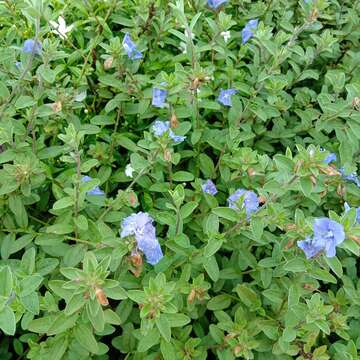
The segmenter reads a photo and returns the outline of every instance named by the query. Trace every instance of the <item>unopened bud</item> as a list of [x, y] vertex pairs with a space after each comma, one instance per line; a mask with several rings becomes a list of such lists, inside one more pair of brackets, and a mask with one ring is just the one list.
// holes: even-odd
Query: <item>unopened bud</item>
[[135, 253], [131, 255], [130, 260], [133, 265], [137, 267], [142, 266], [143, 262], [141, 254], [137, 253]]
[[285, 227], [285, 229], [289, 231], [291, 230], [295, 230], [297, 226], [295, 225], [297, 224], [286, 224]]
[[107, 58], [104, 63], [104, 69], [107, 70], [111, 68], [113, 64], [113, 60], [114, 60], [112, 56], [108, 58]]
[[95, 291], [95, 294], [98, 301], [101, 305], [105, 306], [109, 304], [109, 302], [107, 298], [103, 289], [97, 287]]
[[165, 162], [166, 161], [171, 161], [171, 153], [169, 149], [165, 149], [164, 152], [163, 156], [164, 155]]
[[325, 197], [327, 193], [327, 191], [325, 190], [321, 192], [319, 193], [321, 194], [319, 194], [321, 198]]
[[301, 160], [297, 162], [294, 169], [294, 172], [297, 173], [300, 169], [304, 162], [305, 161]]
[[62, 105], [61, 101], [57, 101], [57, 102], [51, 104], [51, 109], [52, 107], [53, 112], [57, 113], [61, 111], [62, 109]]
[[173, 113], [170, 120], [170, 124], [171, 128], [177, 128], [179, 126], [179, 122], [175, 113]]
[[199, 78], [195, 78], [192, 83], [192, 89], [194, 90], [198, 88], [200, 84], [200, 80]]
[[295, 241], [292, 240], [288, 241], [288, 242], [285, 247], [285, 250], [287, 250], [291, 248], [292, 246], [293, 248], [294, 242]]

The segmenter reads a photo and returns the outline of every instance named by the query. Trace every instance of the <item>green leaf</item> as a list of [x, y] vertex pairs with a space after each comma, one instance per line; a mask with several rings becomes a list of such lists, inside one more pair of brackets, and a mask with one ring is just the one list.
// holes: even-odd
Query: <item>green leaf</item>
[[310, 198], [311, 196], [313, 184], [312, 183], [310, 177], [303, 177], [300, 179], [300, 183], [301, 189], [305, 196]]
[[261, 302], [258, 294], [249, 287], [249, 286], [245, 284], [241, 284], [236, 287], [235, 290], [237, 293], [240, 299], [246, 306], [252, 310], [255, 310], [261, 307]]
[[0, 268], [0, 296], [7, 297], [7, 299], [10, 295], [13, 288], [13, 281], [11, 269], [7, 266], [3, 266], [5, 267]]
[[321, 280], [325, 282], [329, 282], [332, 283], [337, 284], [337, 279], [327, 271], [323, 269], [315, 268], [316, 269], [312, 269], [309, 273], [310, 276], [316, 279]]
[[170, 342], [171, 338], [171, 329], [170, 324], [166, 316], [161, 315], [155, 319], [155, 322], [158, 329], [161, 335], [164, 339], [165, 341]]
[[232, 221], [237, 221], [238, 219], [238, 214], [236, 210], [226, 207], [219, 207], [212, 209], [212, 211], [213, 213], [221, 218], [223, 218]]
[[15, 334], [16, 326], [15, 314], [11, 308], [7, 306], [6, 306], [0, 310], [0, 329], [7, 335], [13, 336]]
[[173, 181], [181, 182], [185, 182], [194, 180], [194, 175], [192, 173], [184, 171], [178, 171], [173, 174]]
[[174, 346], [169, 342], [167, 342], [162, 339], [161, 339], [160, 343], [160, 347], [161, 353], [164, 359], [165, 360], [172, 360], [176, 359], [176, 355]]
[[222, 239], [210, 238], [208, 241], [208, 242], [204, 249], [204, 255], [205, 257], [209, 257], [215, 254], [221, 247], [223, 243], [223, 241]]
[[212, 256], [205, 259], [203, 264], [204, 268], [209, 276], [213, 281], [217, 281], [219, 278], [219, 269], [215, 256]]
[[333, 272], [340, 278], [343, 276], [343, 272], [342, 265], [339, 259], [336, 257], [329, 258], [325, 256], [325, 258], [324, 256], [326, 262]]
[[54, 210], [58, 210], [66, 208], [73, 205], [74, 203], [72, 198], [70, 197], [65, 197], [59, 200], [54, 203], [53, 208]]
[[152, 329], [148, 331], [146, 335], [141, 337], [140, 341], [139, 341], [137, 350], [140, 352], [144, 352], [151, 348], [153, 346], [159, 343], [159, 341], [160, 335], [158, 330], [156, 329]]
[[89, 327], [82, 324], [78, 324], [74, 329], [73, 333], [75, 338], [79, 343], [81, 345], [91, 353], [96, 354], [99, 350], [98, 344], [92, 332]]
[[307, 268], [305, 259], [301, 258], [295, 258], [288, 261], [284, 264], [284, 270], [294, 272], [305, 272]]
[[191, 215], [198, 205], [198, 203], [194, 201], [191, 201], [182, 206], [180, 210], [180, 214], [182, 218], [183, 219], [184, 219]]
[[214, 311], [221, 310], [225, 309], [229, 307], [231, 303], [231, 298], [227, 295], [223, 294], [225, 295], [220, 295], [216, 296], [209, 300], [209, 301], [207, 304], [207, 308], [210, 310]]

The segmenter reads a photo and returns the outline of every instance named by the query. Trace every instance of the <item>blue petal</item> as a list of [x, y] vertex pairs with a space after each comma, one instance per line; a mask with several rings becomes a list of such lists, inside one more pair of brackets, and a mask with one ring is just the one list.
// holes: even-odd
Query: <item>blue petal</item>
[[207, 4], [210, 8], [215, 9], [219, 8], [221, 5], [226, 4], [227, 0], [208, 0]]
[[310, 238], [305, 239], [307, 240], [298, 241], [297, 244], [299, 248], [303, 250], [307, 259], [309, 259], [317, 255], [323, 248], [322, 244], [317, 243], [317, 242]]
[[41, 55], [42, 47], [41, 43], [38, 41], [35, 42], [33, 39], [28, 39], [24, 42], [22, 50], [25, 53], [30, 53], [34, 52], [34, 54]]

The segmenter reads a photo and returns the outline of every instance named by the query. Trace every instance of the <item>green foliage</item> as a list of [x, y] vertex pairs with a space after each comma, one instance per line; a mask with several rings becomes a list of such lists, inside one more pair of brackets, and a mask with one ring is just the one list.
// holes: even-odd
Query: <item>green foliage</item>
[[[0, 323], [0, 358], [45, 360], [126, 359], [240, 359], [356, 360], [360, 349], [360, 282], [358, 278], [360, 231], [356, 208], [360, 206], [360, 188], [346, 175], [356, 172], [360, 162], [360, 2], [356, 0], [279, 0], [269, 1], [231, 0], [213, 12], [204, 0], [122, 0], [95, 1], [0, 0]], [[134, 236], [121, 237], [121, 220], [140, 211], [151, 214], [164, 256], [155, 266], [146, 263]], [[312, 235], [314, 218], [327, 217], [342, 225], [347, 239], [337, 247], [336, 257], [328, 258], [322, 253], [308, 260], [296, 243]], [[240, 209], [228, 208], [227, 198], [240, 188], [254, 191], [262, 206], [249, 217], [241, 206], [244, 196], [239, 199]], [[170, 122], [172, 132], [187, 139], [177, 144], [170, 135], [155, 136], [151, 126], [157, 118]], [[121, 43], [127, 31], [143, 58], [131, 61]], [[249, 19], [260, 19], [252, 38], [243, 45], [241, 32]], [[152, 106], [152, 88], [168, 89], [165, 107]], [[216, 101], [221, 89], [237, 89], [229, 108]], [[60, 15], [66, 19], [68, 32], [61, 38], [52, 24]], [[42, 43], [41, 53], [24, 51], [23, 44], [28, 38]], [[214, 181], [219, 192], [214, 196], [201, 190], [206, 179]], [[330, 152], [337, 154], [337, 160], [328, 165], [324, 160]], [[344, 202], [353, 208], [345, 213]], [[93, 189], [104, 192], [94, 196]]]

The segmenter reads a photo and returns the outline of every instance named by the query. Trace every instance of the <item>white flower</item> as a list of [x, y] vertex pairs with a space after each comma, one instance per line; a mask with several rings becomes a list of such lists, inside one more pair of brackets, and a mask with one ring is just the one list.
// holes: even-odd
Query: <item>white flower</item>
[[222, 35], [226, 44], [231, 37], [230, 32], [230, 31], [224, 31], [220, 33], [221, 37]]
[[131, 165], [132, 164], [127, 164], [125, 168], [125, 175], [131, 178], [134, 176], [132, 175], [134, 171], [134, 170]]
[[51, 26], [55, 28], [56, 29], [52, 31], [57, 34], [63, 39], [67, 39], [67, 35], [66, 34], [71, 31], [74, 26], [75, 25], [71, 25], [67, 27], [66, 24], [65, 19], [61, 16], [58, 17], [58, 21], [56, 24], [56, 22], [51, 20], [49, 21]]

